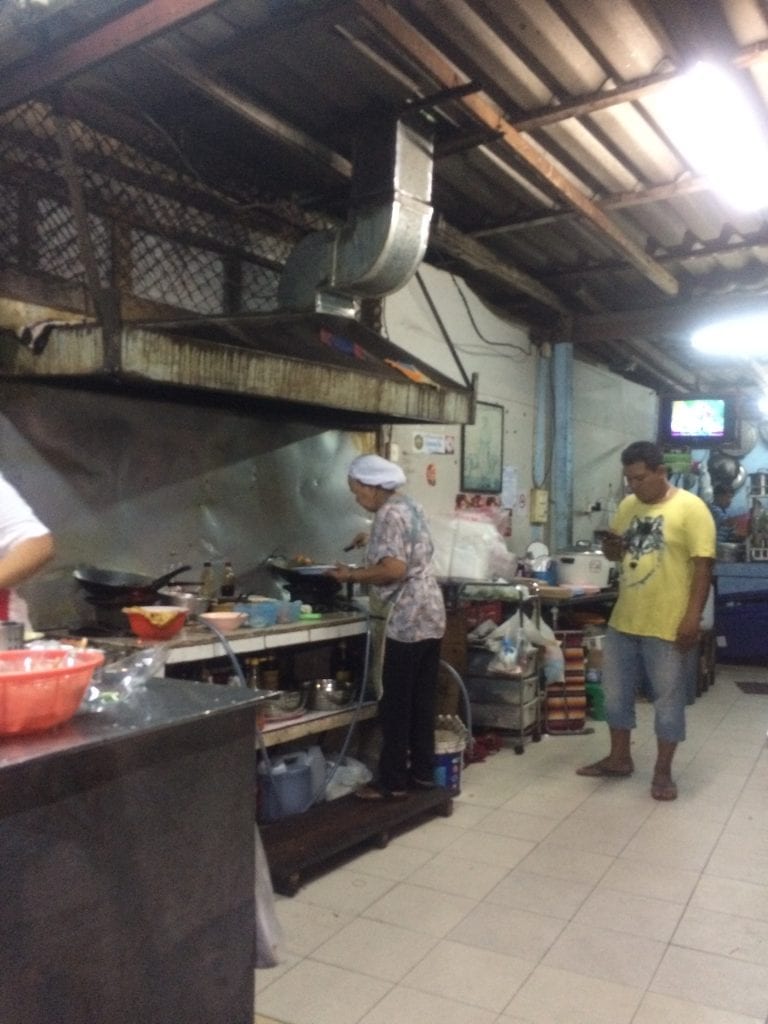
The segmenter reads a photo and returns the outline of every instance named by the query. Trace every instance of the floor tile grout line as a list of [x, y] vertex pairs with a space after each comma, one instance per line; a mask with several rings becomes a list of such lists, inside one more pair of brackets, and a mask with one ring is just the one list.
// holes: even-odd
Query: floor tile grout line
[[[698, 881], [693, 887], [686, 900], [684, 907], [674, 931], [666, 944], [666, 948], [645, 989], [645, 993], [653, 991], [652, 986], [658, 976], [668, 950], [674, 946], [680, 949], [686, 949], [693, 948], [676, 944], [674, 940], [685, 914], [690, 907], [695, 893], [699, 886], [718, 843], [722, 837], [727, 825], [727, 821], [732, 817], [734, 807], [738, 797], [731, 797], [731, 812], [727, 820], [721, 826], [718, 839], [714, 844], [705, 862], [698, 871]], [[721, 724], [738, 699], [738, 695], [734, 695], [733, 699], [720, 719]], [[746, 786], [748, 780], [745, 780], [739, 792], [741, 794]], [[638, 1009], [633, 1016], [633, 1022], [637, 1017]], [[712, 729], [709, 734], [710, 738], [716, 730]], [[759, 760], [760, 754], [755, 756], [755, 761]], [[750, 778], [754, 770], [754, 766], [750, 774]], [[735, 687], [735, 681], [731, 684]]]

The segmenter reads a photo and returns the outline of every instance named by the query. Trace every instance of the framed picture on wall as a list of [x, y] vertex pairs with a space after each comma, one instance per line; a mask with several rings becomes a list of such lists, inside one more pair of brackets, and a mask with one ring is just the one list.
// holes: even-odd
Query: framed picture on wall
[[475, 424], [462, 426], [461, 479], [461, 490], [483, 493], [500, 493], [502, 486], [503, 458], [503, 429], [504, 411], [502, 406], [488, 403], [477, 402]]

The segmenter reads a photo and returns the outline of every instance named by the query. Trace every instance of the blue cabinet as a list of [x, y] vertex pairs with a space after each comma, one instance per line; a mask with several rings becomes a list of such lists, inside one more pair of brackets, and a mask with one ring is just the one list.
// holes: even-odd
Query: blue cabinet
[[715, 567], [715, 631], [718, 660], [732, 662], [768, 662], [768, 562], [718, 563]]

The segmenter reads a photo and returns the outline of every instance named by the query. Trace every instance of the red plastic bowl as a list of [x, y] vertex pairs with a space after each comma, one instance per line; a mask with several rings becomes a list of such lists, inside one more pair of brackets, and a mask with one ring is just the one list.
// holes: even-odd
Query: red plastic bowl
[[[142, 639], [155, 640], [167, 640], [179, 633], [185, 624], [188, 614], [187, 610], [176, 606], [169, 605], [165, 606], [136, 606], [122, 609], [128, 618], [131, 629], [134, 635]], [[153, 623], [151, 616], [158, 613], [175, 613], [174, 617], [160, 625]]]
[[105, 661], [102, 651], [57, 648], [0, 651], [0, 735], [15, 735], [42, 731], [68, 721], [76, 712], [89, 685], [94, 671]]

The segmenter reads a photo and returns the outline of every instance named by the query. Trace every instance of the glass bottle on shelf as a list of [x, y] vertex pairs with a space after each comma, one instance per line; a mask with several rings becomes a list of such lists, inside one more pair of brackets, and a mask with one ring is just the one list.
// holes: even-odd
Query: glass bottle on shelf
[[200, 588], [200, 595], [209, 601], [213, 601], [216, 595], [216, 587], [212, 564], [210, 561], [205, 561], [203, 565]]
[[236, 592], [236, 582], [233, 567], [231, 562], [227, 560], [224, 563], [222, 579], [219, 591], [221, 599], [226, 600], [234, 600]]
[[261, 661], [260, 668], [260, 674], [261, 686], [266, 689], [273, 690], [280, 690], [280, 674], [277, 659], [268, 657]]
[[331, 676], [339, 683], [347, 684], [352, 682], [353, 676], [352, 666], [348, 654], [347, 645], [346, 641], [341, 640], [334, 649], [331, 659]]
[[257, 657], [246, 658], [246, 676], [249, 687], [253, 689], [261, 689], [261, 659]]

